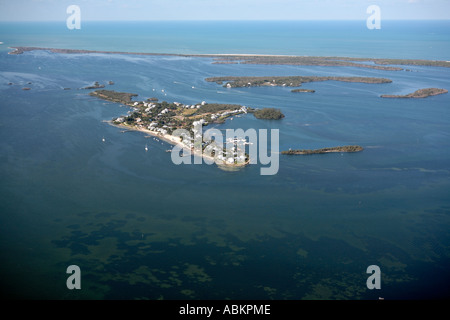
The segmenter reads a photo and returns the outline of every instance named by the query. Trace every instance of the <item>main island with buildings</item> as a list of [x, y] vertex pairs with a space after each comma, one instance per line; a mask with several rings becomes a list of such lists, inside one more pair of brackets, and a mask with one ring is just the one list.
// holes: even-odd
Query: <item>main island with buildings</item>
[[[104, 90], [91, 91], [89, 95], [108, 101], [122, 104], [132, 108], [126, 115], [112, 119], [111, 124], [130, 130], [137, 130], [159, 138], [171, 144], [181, 146], [181, 148], [196, 155], [213, 159], [218, 165], [229, 166], [246, 166], [250, 160], [248, 154], [238, 149], [238, 141], [231, 141], [233, 147], [230, 151], [212, 141], [204, 141], [198, 129], [209, 124], [223, 124], [227, 118], [244, 114], [256, 112], [254, 108], [233, 104], [222, 104], [201, 102], [196, 104], [185, 104], [178, 102], [169, 103], [165, 101], [159, 102], [155, 97], [142, 101], [132, 101], [137, 94]], [[173, 135], [174, 131], [184, 129], [185, 134]], [[274, 110], [278, 117], [277, 109], [268, 108], [269, 112]]]

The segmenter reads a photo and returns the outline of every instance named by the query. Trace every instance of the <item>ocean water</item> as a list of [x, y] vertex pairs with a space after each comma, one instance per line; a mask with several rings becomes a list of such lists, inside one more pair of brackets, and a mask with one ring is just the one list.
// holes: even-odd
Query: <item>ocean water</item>
[[261, 54], [339, 56], [382, 58], [398, 58], [447, 60], [450, 47], [450, 21], [397, 21], [383, 20], [380, 30], [368, 30], [365, 19], [360, 21], [184, 21], [102, 22], [82, 21], [81, 30], [68, 30], [65, 21], [40, 23], [31, 22], [25, 23], [0, 22], [0, 41], [4, 42], [3, 49], [9, 45], [116, 51], [196, 54], [230, 53], [239, 54]]
[[[450, 98], [448, 94], [420, 99], [381, 99], [380, 94], [404, 94], [426, 87], [450, 88], [450, 74], [447, 68], [410, 66], [411, 72], [339, 67], [236, 65], [213, 64], [210, 58], [92, 54], [55, 54], [38, 50], [18, 55], [8, 55], [8, 46], [30, 46], [161, 53], [245, 53], [433, 59], [450, 60], [449, 22], [388, 22], [379, 31], [369, 31], [362, 22], [218, 22], [84, 23], [81, 30], [70, 31], [62, 24], [0, 23], [0, 101], [0, 267], [2, 295], [11, 298], [42, 299], [328, 299], [416, 299], [449, 298], [450, 271]], [[279, 121], [259, 120], [250, 115], [228, 121], [218, 129], [233, 128], [280, 129], [280, 150], [358, 144], [366, 149], [359, 153], [280, 157], [280, 171], [274, 176], [260, 176], [260, 165], [251, 165], [235, 172], [222, 171], [213, 165], [174, 165], [166, 151], [170, 146], [137, 132], [124, 132], [103, 122], [126, 113], [129, 108], [91, 98], [83, 87], [97, 81], [104, 83], [115, 81], [108, 89], [139, 94], [139, 100], [151, 97], [190, 104], [202, 101], [280, 108], [287, 117]], [[363, 84], [328, 81], [306, 84], [302, 87], [316, 90], [315, 94], [293, 94], [285, 87], [228, 89], [205, 81], [205, 77], [225, 76], [332, 75], [387, 77], [394, 81], [389, 84]], [[67, 290], [67, 266], [78, 265], [81, 269], [82, 290]], [[377, 264], [381, 270], [381, 290], [368, 290], [366, 267]]]

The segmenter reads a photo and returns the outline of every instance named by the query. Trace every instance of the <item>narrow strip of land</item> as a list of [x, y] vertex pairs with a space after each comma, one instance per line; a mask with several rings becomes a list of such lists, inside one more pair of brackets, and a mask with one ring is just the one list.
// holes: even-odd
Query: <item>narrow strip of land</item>
[[363, 150], [363, 147], [356, 145], [352, 145], [348, 146], [342, 146], [325, 148], [310, 150], [312, 149], [303, 149], [293, 150], [291, 149], [287, 151], [282, 151], [281, 154], [288, 155], [306, 155], [319, 154], [332, 153], [353, 152], [359, 152]]
[[337, 57], [303, 56], [277, 55], [234, 54], [183, 54], [161, 53], [129, 52], [74, 49], [47, 48], [43, 47], [32, 47], [18, 46], [9, 48], [15, 49], [8, 54], [23, 54], [21, 53], [37, 50], [43, 50], [55, 53], [70, 54], [86, 54], [93, 53], [116, 54], [141, 55], [164, 56], [201, 57], [213, 58], [215, 63], [223, 64], [228, 63], [255, 64], [278, 65], [292, 65], [315, 66], [342, 66], [392, 71], [400, 71], [404, 68], [392, 66], [393, 65], [425, 66], [446, 67], [450, 67], [450, 61], [436, 60], [410, 59], [391, 59], [369, 58]]
[[248, 87], [271, 86], [298, 87], [305, 83], [324, 81], [336, 81], [360, 83], [380, 84], [385, 83], [390, 83], [393, 81], [387, 78], [365, 77], [347, 77], [325, 76], [283, 76], [247, 77], [241, 77], [228, 76], [224, 77], [216, 77], [206, 78], [205, 80], [209, 82], [214, 82], [224, 87], [231, 88]]
[[300, 56], [256, 56], [220, 56], [215, 63], [231, 63], [254, 64], [259, 64], [294, 65], [317, 66], [349, 66], [363, 68], [368, 68], [382, 70], [397, 71], [404, 70], [399, 67], [386, 66], [389, 65], [399, 65], [422, 66], [450, 67], [450, 61], [414, 59], [391, 59], [369, 58], [336, 57]]

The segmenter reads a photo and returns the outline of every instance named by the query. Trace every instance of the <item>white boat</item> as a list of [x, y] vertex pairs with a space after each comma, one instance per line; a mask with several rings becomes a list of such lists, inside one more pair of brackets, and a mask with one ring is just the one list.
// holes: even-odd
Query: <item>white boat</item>
[[102, 141], [103, 142], [105, 142], [105, 138], [103, 136]]
[[145, 147], [145, 151], [148, 151], [148, 146], [146, 145]]

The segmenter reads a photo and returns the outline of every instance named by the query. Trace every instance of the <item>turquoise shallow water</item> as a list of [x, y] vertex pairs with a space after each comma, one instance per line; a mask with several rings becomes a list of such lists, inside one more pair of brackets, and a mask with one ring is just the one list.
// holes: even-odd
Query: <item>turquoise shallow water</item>
[[[149, 57], [95, 54], [89, 55], [62, 55], [39, 51], [9, 56], [4, 49], [0, 55], [0, 195], [0, 254], [2, 258], [0, 269], [2, 294], [13, 298], [92, 299], [373, 299], [441, 298], [449, 296], [450, 150], [450, 95], [413, 100], [380, 99], [379, 94], [403, 94], [425, 87], [449, 88], [450, 78], [447, 68], [411, 67], [414, 72], [387, 72], [361, 69], [290, 66], [226, 65], [211, 64], [210, 59], [153, 56]], [[116, 83], [108, 89], [138, 93], [141, 99], [155, 96], [162, 100], [195, 103], [201, 101], [243, 104], [254, 107], [279, 107], [287, 117], [278, 122], [259, 120], [249, 115], [229, 121], [218, 128], [280, 129], [280, 148], [317, 148], [347, 144], [358, 144], [366, 147], [362, 153], [318, 155], [303, 157], [280, 157], [280, 170], [276, 176], [259, 176], [259, 165], [249, 166], [239, 172], [226, 172], [209, 165], [176, 166], [170, 161], [169, 146], [136, 132], [123, 133], [103, 122], [127, 112], [127, 108], [88, 97], [88, 91], [77, 89], [98, 81], [105, 83], [111, 79]], [[313, 94], [292, 94], [288, 88], [249, 88], [229, 89], [204, 81], [205, 77], [228, 75], [342, 75], [388, 77], [394, 81], [390, 84], [355, 84], [335, 82], [310, 83], [303, 86], [317, 91]], [[70, 45], [69, 40], [60, 46], [117, 51], [123, 44], [93, 41], [93, 34]], [[66, 287], [66, 267], [73, 263], [82, 269], [82, 291], [69, 291]], [[382, 291], [371, 291], [366, 288], [366, 267], [378, 264], [382, 272]], [[317, 53], [322, 46], [336, 55], [353, 55], [343, 47], [334, 47], [324, 38], [309, 49]], [[37, 41], [26, 44], [52, 47], [58, 37], [50, 27]], [[206, 53], [208, 36], [197, 35], [202, 41], [188, 46], [185, 52]], [[429, 59], [433, 53], [443, 59], [448, 51], [429, 51], [422, 47], [409, 55]], [[266, 50], [265, 44], [246, 46], [236, 42], [236, 52]], [[11, 43], [25, 45], [26, 37], [10, 33]], [[216, 50], [233, 47], [229, 42], [217, 41]], [[270, 52], [291, 53], [290, 47], [280, 46]], [[355, 55], [365, 56], [368, 52], [355, 47]], [[174, 45], [179, 40], [169, 37], [166, 41]], [[402, 33], [398, 31], [389, 37], [396, 38]], [[136, 50], [151, 47], [139, 44]]]
[[360, 21], [171, 21], [101, 22], [83, 21], [80, 30], [68, 30], [65, 21], [40, 23], [33, 22], [25, 23], [12, 23], [0, 22], [0, 40], [4, 45], [31, 46], [116, 51], [200, 54], [221, 53], [302, 55], [424, 59], [448, 60], [450, 48], [450, 21], [397, 21], [383, 20], [381, 30], [367, 30], [365, 19]]

